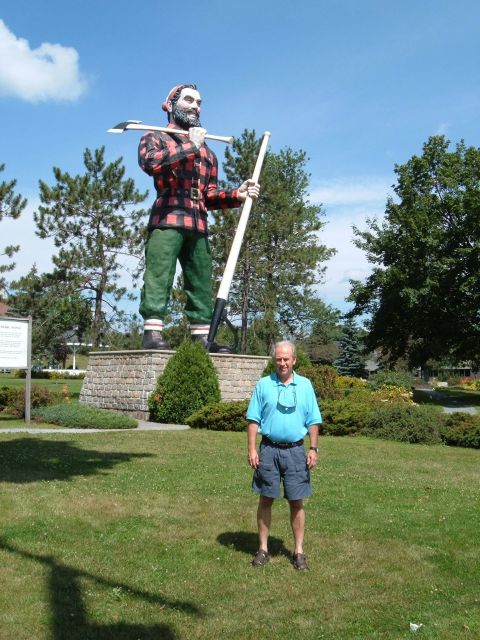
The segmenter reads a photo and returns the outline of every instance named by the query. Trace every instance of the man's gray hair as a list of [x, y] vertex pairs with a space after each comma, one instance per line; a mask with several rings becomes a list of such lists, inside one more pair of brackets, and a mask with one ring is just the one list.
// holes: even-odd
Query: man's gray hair
[[292, 355], [295, 359], [296, 355], [296, 349], [295, 345], [292, 341], [288, 340], [285, 340], [277, 342], [273, 346], [271, 354], [273, 358], [275, 355], [277, 348], [288, 347], [290, 347], [292, 351]]

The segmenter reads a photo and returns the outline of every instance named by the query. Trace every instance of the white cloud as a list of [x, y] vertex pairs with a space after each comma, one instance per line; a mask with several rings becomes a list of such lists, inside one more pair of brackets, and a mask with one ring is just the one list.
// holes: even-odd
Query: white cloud
[[435, 135], [442, 135], [446, 136], [448, 135], [448, 131], [451, 125], [449, 122], [444, 122], [440, 124], [435, 133]]
[[341, 178], [318, 184], [313, 189], [310, 195], [313, 202], [323, 203], [328, 208], [329, 206], [352, 205], [358, 206], [372, 204], [385, 204], [389, 192], [391, 191], [389, 181], [385, 178], [355, 178], [351, 179]]
[[38, 102], [51, 100], [62, 101], [73, 101], [77, 99], [86, 91], [87, 83], [79, 70], [79, 55], [75, 49], [58, 44], [42, 43], [37, 49], [31, 49], [28, 41], [23, 38], [17, 38], [8, 28], [0, 18], [0, 96], [19, 98], [28, 102]]

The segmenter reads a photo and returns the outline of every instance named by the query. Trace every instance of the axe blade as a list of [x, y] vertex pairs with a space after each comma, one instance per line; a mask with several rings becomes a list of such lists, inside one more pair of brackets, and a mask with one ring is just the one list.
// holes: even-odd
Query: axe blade
[[128, 130], [130, 124], [141, 124], [142, 122], [143, 121], [135, 120], [128, 120], [124, 122], [122, 122], [111, 128], [106, 131], [109, 133], [122, 133], [126, 130]]

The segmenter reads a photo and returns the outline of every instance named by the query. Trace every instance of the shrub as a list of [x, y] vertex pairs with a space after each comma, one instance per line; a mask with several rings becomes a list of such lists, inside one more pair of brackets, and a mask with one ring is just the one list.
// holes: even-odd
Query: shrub
[[63, 379], [69, 376], [60, 371], [53, 370], [49, 370], [51, 371], [46, 372], [48, 379], [54, 380], [58, 380]]
[[377, 389], [385, 385], [400, 387], [407, 389], [411, 388], [413, 383], [413, 379], [411, 375], [405, 372], [401, 372], [389, 370], [382, 370], [377, 372], [376, 372], [369, 377], [368, 382], [369, 386], [375, 389]]
[[[21, 418], [25, 416], [25, 392], [23, 388], [3, 387], [0, 394], [0, 410], [9, 415]], [[52, 405], [61, 401], [65, 397], [60, 392], [51, 392], [48, 388], [37, 385], [32, 385], [31, 390], [31, 409]]]
[[480, 378], [476, 379], [470, 380], [467, 380], [462, 382], [461, 386], [464, 388], [469, 390], [480, 391]]
[[470, 414], [462, 412], [454, 412], [444, 419], [444, 423], [441, 429], [441, 436], [445, 444], [452, 446], [480, 448], [480, 416]]
[[187, 417], [199, 409], [209, 404], [220, 401], [220, 392], [217, 373], [208, 353], [200, 343], [185, 340], [167, 363], [163, 373], [159, 376], [155, 390], [149, 396], [148, 403], [151, 420], [166, 423], [184, 423]]
[[343, 395], [336, 385], [337, 373], [336, 369], [328, 365], [312, 365], [308, 366], [302, 365], [297, 370], [298, 374], [308, 378], [311, 382], [318, 400], [329, 399], [336, 399], [341, 397]]
[[362, 430], [365, 426], [372, 409], [368, 404], [360, 401], [356, 401], [349, 398], [345, 398], [340, 400], [326, 400], [321, 402], [320, 406], [323, 422], [320, 426], [321, 434], [342, 436], [347, 435], [352, 435]]
[[247, 426], [246, 413], [248, 406], [248, 400], [239, 401], [223, 402], [208, 405], [198, 410], [186, 419], [186, 423], [193, 428], [201, 428], [218, 431], [245, 431]]
[[355, 377], [351, 376], [337, 376], [336, 382], [336, 386], [340, 389], [355, 388], [364, 388], [368, 386], [368, 382], [360, 378]]
[[0, 411], [6, 411], [7, 407], [11, 407], [15, 404], [18, 394], [19, 390], [15, 388], [11, 387], [4, 386], [0, 388]]
[[397, 403], [380, 407], [373, 410], [367, 419], [363, 434], [384, 439], [394, 440], [403, 442], [433, 444], [441, 442], [440, 431], [442, 423], [442, 417], [438, 410], [434, 407]]
[[405, 388], [400, 386], [384, 385], [371, 392], [374, 400], [391, 404], [396, 403], [402, 403], [413, 404], [413, 392], [409, 391]]
[[116, 412], [102, 409], [86, 405], [73, 405], [64, 404], [38, 408], [32, 411], [32, 418], [37, 422], [45, 422], [72, 428], [120, 429], [137, 428], [138, 422], [132, 418]]

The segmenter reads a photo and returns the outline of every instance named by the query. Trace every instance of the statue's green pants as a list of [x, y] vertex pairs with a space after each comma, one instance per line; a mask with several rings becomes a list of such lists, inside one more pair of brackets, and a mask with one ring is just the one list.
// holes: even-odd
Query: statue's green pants
[[171, 228], [153, 230], [148, 237], [145, 250], [145, 264], [144, 283], [141, 293], [140, 314], [145, 319], [165, 319], [174, 279], [177, 259], [180, 263], [184, 279], [184, 290], [187, 297], [185, 312], [190, 324], [210, 324], [212, 316], [212, 263], [210, 247], [207, 236], [191, 230]]

